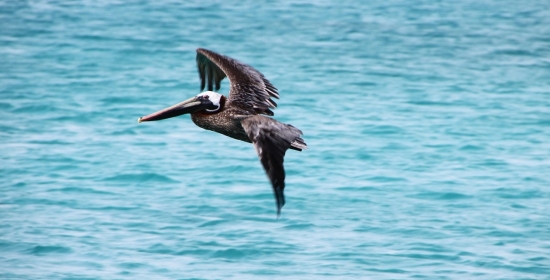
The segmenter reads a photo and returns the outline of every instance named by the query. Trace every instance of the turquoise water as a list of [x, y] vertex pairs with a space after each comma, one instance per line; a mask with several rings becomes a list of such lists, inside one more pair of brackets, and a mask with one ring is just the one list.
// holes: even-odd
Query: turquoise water
[[[0, 1], [0, 279], [275, 279], [548, 279], [550, 272], [550, 1], [381, 1], [377, 3], [350, 1], [289, 1], [279, 5], [266, 1], [132, 1]], [[136, 118], [198, 94], [199, 82], [194, 59], [197, 47], [212, 49], [255, 66], [278, 88], [281, 95], [274, 117], [301, 129], [310, 149], [301, 153], [288, 151], [285, 162], [287, 173], [286, 204], [278, 221], [272, 190], [252, 146], [194, 126], [188, 116], [152, 123], [137, 124]], [[222, 92], [227, 94], [228, 83], [222, 84]]]

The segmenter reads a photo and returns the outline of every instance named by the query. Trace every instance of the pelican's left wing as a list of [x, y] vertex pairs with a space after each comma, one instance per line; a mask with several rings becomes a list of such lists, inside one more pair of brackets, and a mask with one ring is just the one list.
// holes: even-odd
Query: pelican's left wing
[[284, 193], [285, 183], [285, 172], [283, 164], [286, 151], [290, 148], [300, 151], [307, 148], [307, 146], [301, 137], [302, 133], [300, 130], [291, 125], [284, 124], [268, 117], [258, 115], [243, 119], [241, 123], [249, 138], [253, 143], [259, 158], [271, 182], [276, 200], [277, 206], [277, 214], [279, 217], [281, 209], [285, 203]]
[[206, 49], [198, 48], [196, 60], [201, 80], [201, 90], [203, 90], [206, 86], [208, 90], [219, 90], [221, 81], [227, 76], [230, 82], [230, 90], [229, 101], [241, 108], [246, 110], [252, 114], [263, 114], [273, 116], [273, 112], [269, 109], [274, 109], [277, 105], [271, 98], [280, 98], [277, 89], [265, 78], [263, 74], [251, 66], [234, 59]]

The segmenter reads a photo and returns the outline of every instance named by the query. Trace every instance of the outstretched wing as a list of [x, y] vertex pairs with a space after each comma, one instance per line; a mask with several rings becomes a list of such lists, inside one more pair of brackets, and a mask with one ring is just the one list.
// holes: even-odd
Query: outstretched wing
[[291, 125], [281, 123], [268, 117], [259, 115], [243, 119], [241, 123], [249, 138], [253, 143], [259, 158], [271, 182], [276, 200], [277, 206], [277, 214], [279, 217], [281, 209], [285, 203], [284, 193], [285, 183], [285, 172], [283, 164], [286, 151], [290, 148], [297, 150], [307, 149], [307, 146], [301, 137], [302, 132]]
[[274, 109], [277, 105], [271, 98], [279, 98], [278, 90], [264, 77], [264, 75], [252, 67], [229, 57], [204, 49], [198, 48], [196, 60], [201, 80], [201, 90], [203, 90], [206, 86], [208, 90], [219, 90], [221, 81], [227, 76], [230, 82], [229, 102], [247, 111], [251, 114], [263, 114], [273, 116], [273, 112], [269, 109]]

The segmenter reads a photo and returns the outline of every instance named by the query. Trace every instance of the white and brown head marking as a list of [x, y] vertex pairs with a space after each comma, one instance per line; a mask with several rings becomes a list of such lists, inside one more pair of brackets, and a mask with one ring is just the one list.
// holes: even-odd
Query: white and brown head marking
[[208, 99], [214, 105], [218, 107], [215, 109], [209, 110], [211, 109], [206, 109], [207, 112], [215, 112], [219, 110], [221, 106], [222, 100], [223, 95], [220, 94], [216, 92], [210, 91], [206, 91], [201, 93], [196, 97], [201, 98]]

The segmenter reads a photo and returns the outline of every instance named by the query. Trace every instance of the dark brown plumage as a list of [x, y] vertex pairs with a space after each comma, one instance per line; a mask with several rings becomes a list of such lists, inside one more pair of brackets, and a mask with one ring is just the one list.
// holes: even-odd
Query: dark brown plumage
[[[259, 158], [272, 184], [277, 204], [277, 214], [280, 215], [281, 209], [285, 203], [284, 192], [285, 184], [284, 155], [289, 148], [300, 151], [308, 148], [301, 136], [302, 132], [291, 125], [281, 123], [267, 116], [273, 116], [273, 110], [278, 105], [270, 98], [279, 98], [278, 91], [259, 71], [248, 65], [226, 56], [204, 49], [198, 48], [196, 60], [201, 82], [201, 90], [205, 89], [209, 90], [193, 98], [142, 118], [138, 121], [147, 121], [158, 120], [186, 113], [191, 113], [192, 120], [199, 127], [217, 132], [238, 140], [253, 143]], [[230, 80], [229, 98], [213, 92], [220, 89], [221, 82], [226, 77]]]

